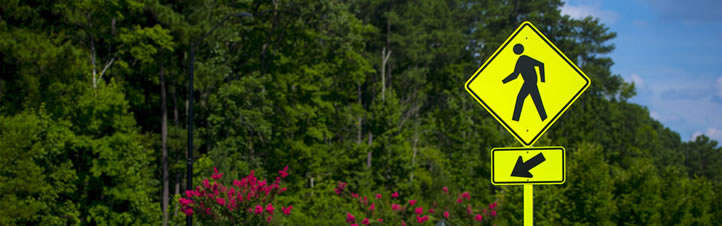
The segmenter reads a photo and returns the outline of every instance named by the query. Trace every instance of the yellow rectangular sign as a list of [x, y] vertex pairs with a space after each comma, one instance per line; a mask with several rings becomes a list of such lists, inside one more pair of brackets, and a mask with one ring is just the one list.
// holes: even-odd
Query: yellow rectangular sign
[[565, 149], [560, 146], [551, 146], [549, 147], [510, 147], [496, 148], [492, 149], [491, 158], [491, 182], [495, 185], [543, 184], [563, 184], [566, 179], [566, 168]]

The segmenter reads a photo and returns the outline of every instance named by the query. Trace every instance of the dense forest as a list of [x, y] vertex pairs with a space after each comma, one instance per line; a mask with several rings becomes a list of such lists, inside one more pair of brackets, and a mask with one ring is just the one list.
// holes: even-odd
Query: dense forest
[[[534, 186], [534, 220], [538, 225], [709, 225], [722, 224], [722, 151], [717, 142], [702, 135], [688, 142], [650, 116], [646, 107], [628, 102], [636, 88], [611, 70], [614, 32], [595, 18], [574, 19], [560, 13], [561, 0], [410, 0], [300, 1], [220, 0], [176, 1], [156, 0], [11, 0], [0, 3], [0, 225], [131, 224], [185, 224], [185, 214], [178, 212], [178, 199], [186, 188], [187, 120], [189, 100], [193, 99], [193, 186], [214, 173], [213, 167], [225, 173], [225, 183], [254, 171], [259, 176], [273, 178], [277, 170], [289, 165], [288, 191], [280, 200], [293, 206], [293, 213], [283, 221], [291, 225], [340, 225], [351, 205], [333, 191], [340, 181], [348, 183], [347, 189], [359, 193], [398, 191], [404, 197], [433, 201], [441, 187], [470, 192], [474, 206], [498, 202], [497, 226], [522, 224], [522, 186], [493, 186], [490, 182], [490, 149], [520, 144], [464, 90], [464, 83], [522, 21], [530, 21], [591, 78], [591, 86], [535, 145], [565, 146], [567, 153], [567, 182], [562, 185]], [[189, 55], [192, 46], [195, 50], [194, 90], [188, 91]]]

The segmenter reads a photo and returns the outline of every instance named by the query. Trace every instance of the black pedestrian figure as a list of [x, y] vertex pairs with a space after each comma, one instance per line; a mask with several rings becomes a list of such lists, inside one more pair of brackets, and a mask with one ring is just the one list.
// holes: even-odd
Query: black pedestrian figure
[[[513, 72], [502, 81], [505, 84], [517, 78], [520, 73], [522, 75], [524, 82], [517, 97], [512, 119], [515, 121], [519, 121], [520, 116], [525, 98], [530, 95], [543, 122], [547, 117], [539, 92], [537, 84], [537, 75], [535, 70], [535, 66], [539, 67], [541, 82], [545, 82], [544, 64], [526, 55], [521, 55], [517, 61]], [[522, 54], [524, 50], [523, 44], [516, 44], [513, 48], [513, 52], [518, 55]]]

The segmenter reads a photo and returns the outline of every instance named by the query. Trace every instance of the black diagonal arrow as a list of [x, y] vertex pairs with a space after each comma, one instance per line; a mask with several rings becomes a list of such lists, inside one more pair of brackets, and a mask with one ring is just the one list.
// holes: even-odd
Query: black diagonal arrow
[[511, 176], [532, 178], [534, 176], [528, 171], [546, 160], [542, 153], [540, 153], [530, 159], [525, 162], [524, 163], [521, 156], [519, 156], [513, 170], [511, 174]]

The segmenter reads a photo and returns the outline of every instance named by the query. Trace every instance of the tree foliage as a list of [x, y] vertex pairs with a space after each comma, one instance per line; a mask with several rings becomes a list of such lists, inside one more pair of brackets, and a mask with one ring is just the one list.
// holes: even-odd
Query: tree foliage
[[[0, 224], [159, 224], [162, 219], [162, 161], [167, 160], [171, 196], [178, 197], [187, 183], [185, 176], [187, 102], [194, 99], [194, 184], [211, 174], [214, 166], [234, 179], [255, 169], [260, 178], [273, 175], [274, 170], [289, 165], [293, 172], [286, 180], [290, 192], [280, 202], [294, 205], [294, 213], [284, 221], [306, 225], [343, 223], [349, 204], [332, 193], [337, 181], [346, 181], [352, 190], [364, 193], [380, 190], [399, 191], [403, 199], [436, 197], [431, 192], [445, 186], [474, 192], [473, 206], [499, 201], [498, 223], [521, 225], [521, 186], [491, 186], [489, 152], [494, 147], [518, 145], [514, 139], [464, 91], [463, 84], [522, 21], [531, 21], [592, 79], [592, 85], [540, 140], [538, 145], [562, 145], [568, 152], [567, 184], [535, 187], [536, 222], [547, 225], [588, 224], [620, 225], [633, 224], [719, 224], [722, 220], [722, 154], [718, 142], [703, 136], [684, 142], [677, 133], [650, 117], [646, 107], [629, 102], [636, 88], [611, 70], [614, 32], [596, 18], [577, 19], [561, 14], [562, 1], [419, 0], [409, 1], [364, 0], [354, 1], [213, 1], [117, 0], [49, 1], [37, 0], [0, 2], [0, 160]], [[189, 48], [195, 47], [195, 89], [188, 95]], [[175, 223], [183, 223], [176, 204], [169, 207]], [[162, 126], [162, 112], [168, 113], [166, 127]], [[233, 17], [240, 12], [251, 13], [251, 17]]]

